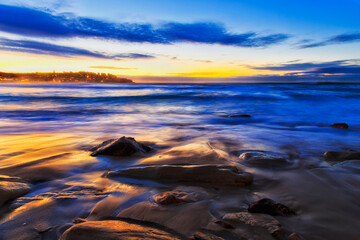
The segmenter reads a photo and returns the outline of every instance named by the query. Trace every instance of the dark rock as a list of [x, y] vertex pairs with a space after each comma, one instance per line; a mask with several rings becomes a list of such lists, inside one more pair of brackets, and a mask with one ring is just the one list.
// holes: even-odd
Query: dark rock
[[330, 161], [337, 161], [354, 160], [360, 160], [360, 152], [343, 152], [331, 151], [327, 151], [329, 152], [325, 152], [324, 155], [325, 160]]
[[242, 162], [246, 164], [251, 165], [262, 167], [276, 167], [287, 166], [289, 163], [286, 156], [282, 154], [272, 152], [260, 151], [256, 150], [253, 150], [249, 151], [241, 151], [239, 157], [239, 158]]
[[195, 165], [183, 166], [164, 165], [160, 166], [133, 167], [107, 173], [106, 177], [122, 177], [142, 179], [148, 179], [161, 181], [168, 180], [193, 183], [193, 184], [206, 183], [216, 185], [241, 186], [247, 186], [253, 182], [253, 175], [246, 172], [242, 172], [234, 166], [218, 165]]
[[235, 229], [235, 227], [230, 224], [220, 220], [215, 220], [217, 221], [213, 222], [224, 228], [229, 229]]
[[191, 239], [194, 240], [225, 240], [222, 238], [209, 233], [197, 232], [195, 233], [194, 233]]
[[254, 213], [261, 213], [268, 214], [274, 216], [280, 215], [281, 216], [286, 216], [295, 215], [295, 212], [293, 211], [288, 207], [284, 205], [279, 203], [276, 203], [272, 200], [267, 198], [263, 198], [259, 200], [258, 200], [253, 203], [251, 203], [248, 209], [249, 212]]
[[296, 233], [293, 233], [289, 235], [288, 240], [305, 240], [302, 236]]
[[153, 149], [141, 143], [137, 142], [134, 138], [130, 137], [126, 137], [124, 136], [118, 139], [112, 139], [105, 141], [102, 143], [90, 149], [90, 151], [94, 152], [90, 155], [93, 156], [101, 155], [120, 156], [130, 156], [135, 154], [144, 155], [152, 150]]
[[331, 124], [330, 126], [335, 128], [344, 129], [348, 129], [349, 128], [348, 124], [344, 123], [333, 123], [335, 124]]
[[167, 205], [183, 203], [187, 203], [199, 201], [210, 197], [210, 194], [208, 193], [203, 189], [199, 187], [185, 187], [181, 186], [183, 187], [178, 187], [174, 190], [165, 192], [161, 194], [154, 196], [154, 199], [156, 203], [163, 205]]
[[281, 224], [274, 218], [268, 215], [262, 214], [254, 214], [246, 212], [239, 212], [235, 213], [229, 213], [224, 216], [223, 219], [229, 221], [236, 223], [242, 223], [248, 225], [252, 227], [260, 227], [266, 229], [268, 233], [272, 236], [277, 239], [280, 239], [282, 236]]
[[248, 114], [239, 114], [237, 115], [232, 115], [228, 116], [229, 118], [244, 117], [250, 118], [252, 116]]

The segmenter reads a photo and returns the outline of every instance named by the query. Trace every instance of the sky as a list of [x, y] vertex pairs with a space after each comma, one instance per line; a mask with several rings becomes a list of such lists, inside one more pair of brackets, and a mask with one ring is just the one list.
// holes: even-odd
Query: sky
[[108, 0], [0, 0], [0, 72], [42, 72], [83, 71], [104, 72], [128, 77], [138, 82], [227, 82], [268, 81], [360, 81], [360, 0], [354, 0], [306, 0], [300, 1], [266, 0]]

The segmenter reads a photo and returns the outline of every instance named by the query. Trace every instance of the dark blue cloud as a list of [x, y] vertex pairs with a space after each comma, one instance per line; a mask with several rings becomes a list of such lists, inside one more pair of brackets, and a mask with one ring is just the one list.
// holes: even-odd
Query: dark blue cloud
[[303, 49], [305, 48], [309, 48], [318, 47], [335, 44], [339, 44], [355, 42], [360, 42], [360, 33], [352, 33], [350, 34], [342, 34], [334, 36], [324, 41], [308, 43], [304, 44], [303, 44], [299, 47]]
[[327, 62], [318, 63], [314, 62], [292, 63], [287, 63], [276, 65], [256, 67], [252, 67], [250, 68], [259, 70], [280, 71], [289, 71], [284, 76], [291, 77], [298, 76], [299, 79], [304, 79], [310, 77], [323, 77], [329, 79], [330, 74], [334, 76], [336, 75], [340, 75], [344, 77], [346, 76], [355, 79], [357, 76], [360, 81], [360, 66], [358, 61], [352, 59], [350, 60], [342, 60]]
[[225, 27], [220, 24], [206, 22], [194, 23], [179, 23], [173, 22], [155, 26], [151, 24], [125, 23], [112, 23], [89, 18], [77, 17], [69, 15], [56, 15], [43, 11], [21, 7], [4, 5], [0, 5], [0, 31], [10, 32], [16, 34], [37, 37], [92, 37], [110, 39], [121, 41], [137, 42], [144, 43], [154, 43], [169, 44], [179, 42], [185, 42], [226, 45], [242, 47], [262, 47], [282, 42], [290, 36], [283, 34], [273, 34], [262, 36], [252, 32], [248, 33], [238, 34], [230, 33]]
[[360, 74], [360, 66], [339, 66], [337, 67], [332, 67], [318, 68], [312, 71], [305, 72], [303, 73], [310, 74]]
[[298, 62], [292, 63], [294, 62], [275, 65], [262, 66], [258, 67], [252, 67], [250, 68], [260, 70], [279, 71], [300, 71], [313, 69], [320, 68], [325, 68], [336, 67], [340, 66], [349, 62], [349, 60], [341, 60], [337, 61], [325, 62], [320, 63], [310, 62]]
[[103, 53], [79, 48], [71, 47], [64, 46], [41, 42], [36, 41], [22, 40], [15, 40], [3, 38], [0, 38], [0, 49], [2, 50], [20, 52], [26, 52], [36, 54], [50, 55], [66, 57], [74, 57], [81, 56], [97, 58], [106, 59], [113, 59], [117, 60], [128, 59], [143, 59], [154, 58], [154, 56], [144, 54], [134, 53], [127, 53], [114, 55], [110, 55]]

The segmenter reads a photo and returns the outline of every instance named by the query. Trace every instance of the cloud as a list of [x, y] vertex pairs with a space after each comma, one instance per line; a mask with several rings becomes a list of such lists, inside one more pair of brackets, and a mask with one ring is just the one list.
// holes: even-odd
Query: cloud
[[34, 54], [47, 55], [59, 56], [66, 57], [80, 57], [78, 56], [106, 59], [122, 60], [125, 59], [143, 59], [154, 58], [154, 56], [144, 54], [132, 53], [126, 53], [114, 55], [111, 55], [104, 53], [78, 48], [58, 45], [47, 43], [35, 41], [25, 40], [17, 40], [2, 38], [0, 38], [0, 50], [19, 52], [25, 52]]
[[293, 77], [297, 76], [297, 78], [302, 79], [306, 79], [311, 77], [316, 78], [322, 77], [326, 79], [343, 77], [344, 79], [351, 78], [352, 80], [356, 80], [356, 77], [360, 82], [360, 61], [357, 59], [350, 59], [346, 60], [342, 60], [326, 62], [290, 62], [282, 64], [265, 66], [255, 67], [249, 67], [257, 70], [280, 71], [285, 71], [289, 72], [283, 76], [289, 77]]
[[100, 69], [106, 69], [121, 70], [135, 70], [138, 68], [130, 68], [122, 67], [106, 66], [90, 66], [87, 68]]
[[303, 73], [310, 74], [360, 74], [360, 66], [339, 66], [337, 67], [332, 67], [318, 68], [312, 71], [305, 72]]
[[250, 66], [250, 68], [258, 70], [280, 71], [300, 71], [313, 69], [320, 68], [327, 68], [336, 67], [340, 66], [349, 62], [349, 60], [337, 60], [339, 61], [323, 62], [319, 63], [313, 62], [293, 62], [280, 64], [276, 65], [272, 65], [262, 66], [258, 67]]
[[148, 43], [171, 44], [179, 42], [201, 43], [208, 44], [216, 44], [241, 47], [265, 47], [274, 44], [280, 43], [289, 38], [287, 34], [271, 34], [263, 36], [253, 32], [238, 34], [229, 32], [223, 25], [216, 23], [208, 22], [186, 23], [169, 22], [157, 26], [147, 23], [142, 24], [138, 23], [112, 23], [89, 18], [79, 17], [67, 14], [55, 15], [49, 12], [17, 6], [0, 5], [0, 31], [16, 34], [35, 37], [53, 37], [64, 38], [79, 37], [86, 38], [90, 37], [108, 39], [131, 42]]
[[145, 54], [133, 53], [125, 53], [121, 54], [113, 55], [116, 57], [122, 59], [126, 58], [131, 59], [151, 59], [156, 57], [154, 56]]
[[351, 33], [347, 34], [342, 34], [334, 36], [324, 41], [314, 42], [304, 41], [306, 42], [305, 44], [301, 44], [299, 48], [303, 49], [308, 48], [318, 47], [336, 44], [350, 43], [355, 42], [360, 42], [360, 33]]

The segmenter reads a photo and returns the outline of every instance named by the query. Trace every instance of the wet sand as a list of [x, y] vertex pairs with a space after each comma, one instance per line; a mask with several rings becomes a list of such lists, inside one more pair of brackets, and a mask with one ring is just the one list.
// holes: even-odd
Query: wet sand
[[[343, 167], [316, 156], [303, 158], [300, 154], [290, 154], [288, 148], [281, 153], [277, 148], [277, 152], [288, 159], [285, 163], [266, 164], [252, 163], [239, 158], [240, 153], [249, 151], [244, 143], [221, 138], [201, 138], [175, 142], [163, 140], [156, 142], [145, 136], [136, 136], [136, 140], [141, 140], [155, 149], [144, 156], [119, 157], [103, 156], [91, 157], [88, 148], [102, 142], [102, 139], [92, 139], [62, 134], [34, 134], [24, 135], [3, 135], [1, 143], [1, 163], [0, 174], [20, 178], [31, 186], [29, 193], [6, 202], [1, 207], [2, 214], [0, 232], [1, 239], [59, 239], [66, 230], [80, 222], [107, 221], [123, 221], [145, 227], [154, 227], [160, 231], [164, 231], [174, 238], [188, 239], [199, 233], [221, 237], [225, 239], [275, 239], [263, 225], [252, 225], [243, 221], [225, 218], [225, 215], [238, 212], [245, 213], [252, 202], [262, 198], [268, 198], [285, 205], [294, 211], [297, 215], [285, 216], [272, 216], [281, 226], [281, 235], [276, 239], [287, 239], [291, 233], [297, 233], [305, 239], [357, 239], [360, 233], [358, 228], [360, 211], [360, 189], [359, 160]], [[225, 180], [214, 175], [209, 183], [196, 181], [181, 181], [157, 178], [148, 179], [142, 174], [129, 177], [103, 177], [106, 172], [140, 166], [188, 166], [219, 165], [234, 166], [242, 171], [253, 174], [254, 182], [245, 186], [229, 186], [223, 184]], [[185, 200], [163, 202], [155, 200], [162, 194], [173, 195], [174, 191]]]
[[[273, 239], [358, 240], [360, 235], [359, 221], [360, 211], [360, 126], [358, 122], [360, 105], [359, 85], [254, 84], [182, 85], [85, 85], [44, 85], [38, 84], [20, 85], [0, 85], [0, 239], [8, 240], [51, 239], [219, 239]], [[110, 156], [94, 154], [90, 149], [106, 140], [120, 138], [124, 136], [132, 137], [153, 151], [140, 150], [129, 156]], [[346, 122], [349, 128], [336, 128], [329, 125]], [[117, 154], [125, 152], [111, 150]]]

